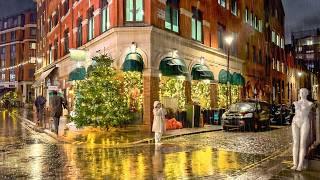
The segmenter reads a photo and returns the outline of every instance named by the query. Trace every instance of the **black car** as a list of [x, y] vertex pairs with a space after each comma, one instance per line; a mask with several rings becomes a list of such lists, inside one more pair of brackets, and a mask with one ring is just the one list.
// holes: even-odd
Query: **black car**
[[292, 124], [291, 123], [292, 119], [294, 115], [294, 113], [292, 109], [292, 107], [289, 107], [283, 104], [281, 105], [272, 105], [271, 110], [271, 114], [270, 121], [271, 119], [271, 124], [282, 125]]
[[239, 102], [231, 105], [229, 109], [222, 115], [223, 127], [223, 129], [227, 131], [231, 128], [240, 128], [241, 130], [256, 131], [261, 129], [262, 127], [269, 128], [270, 124], [270, 106], [271, 105], [266, 102], [258, 101], [246, 101], [242, 102]]

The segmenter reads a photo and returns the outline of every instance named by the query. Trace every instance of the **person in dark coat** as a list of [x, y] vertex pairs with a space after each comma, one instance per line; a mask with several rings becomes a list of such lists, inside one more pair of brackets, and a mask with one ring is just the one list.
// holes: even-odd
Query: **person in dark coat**
[[35, 103], [35, 105], [37, 112], [38, 124], [42, 123], [43, 125], [44, 123], [43, 124], [44, 119], [43, 117], [44, 113], [44, 108], [46, 103], [46, 99], [41, 95], [39, 95], [36, 99], [34, 105]]
[[53, 118], [54, 122], [54, 129], [57, 135], [58, 135], [59, 124], [60, 118], [61, 117], [63, 112], [63, 108], [67, 109], [66, 108], [66, 103], [64, 98], [58, 95], [57, 91], [53, 91], [53, 97], [51, 99], [51, 114]]

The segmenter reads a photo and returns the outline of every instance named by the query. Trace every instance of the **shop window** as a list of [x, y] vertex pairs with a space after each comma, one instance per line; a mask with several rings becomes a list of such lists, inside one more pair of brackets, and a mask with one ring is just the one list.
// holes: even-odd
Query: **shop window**
[[102, 28], [102, 32], [103, 32], [107, 31], [110, 27], [110, 22], [109, 11], [108, 0], [102, 0], [102, 14], [101, 12], [102, 18], [101, 17], [102, 21], [101, 24]]
[[82, 45], [83, 38], [82, 35], [83, 37], [82, 32], [82, 19], [80, 16], [77, 23], [77, 28], [78, 26], [77, 31], [77, 47], [83, 46]]
[[192, 9], [193, 13], [192, 20], [192, 39], [202, 42], [202, 13], [197, 9], [193, 7]]
[[179, 0], [167, 0], [166, 6], [165, 19], [165, 28], [170, 30], [174, 32], [179, 32]]
[[69, 52], [69, 30], [67, 30], [69, 29], [65, 30], [64, 35], [64, 54], [68, 54]]
[[143, 21], [144, 13], [143, 4], [143, 0], [126, 0], [125, 7], [126, 16], [125, 17], [126, 22], [141, 22]]
[[88, 41], [92, 40], [94, 36], [94, 14], [93, 16], [94, 9], [92, 6], [88, 11]]
[[237, 16], [237, 0], [231, 0], [231, 13], [236, 16]]
[[224, 49], [224, 41], [225, 27], [223, 25], [219, 24], [218, 25], [218, 48], [223, 49]]
[[226, 0], [218, 0], [218, 4], [223, 7], [225, 8], [226, 6]]

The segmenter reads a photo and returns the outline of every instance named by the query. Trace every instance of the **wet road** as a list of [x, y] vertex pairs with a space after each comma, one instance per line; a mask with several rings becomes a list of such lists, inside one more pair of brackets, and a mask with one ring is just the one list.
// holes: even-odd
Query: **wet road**
[[276, 129], [271, 131], [255, 133], [231, 132], [216, 132], [182, 137], [166, 141], [160, 146], [152, 145], [154, 144], [123, 148], [108, 148], [91, 144], [81, 145], [62, 144], [42, 133], [35, 132], [29, 129], [25, 126], [19, 120], [9, 116], [8, 112], [0, 112], [0, 179], [13, 179], [17, 178], [28, 179], [163, 179], [179, 179], [205, 177], [212, 179], [236, 178], [245, 172], [250, 167], [273, 153], [289, 146], [290, 140], [290, 129], [286, 128]]

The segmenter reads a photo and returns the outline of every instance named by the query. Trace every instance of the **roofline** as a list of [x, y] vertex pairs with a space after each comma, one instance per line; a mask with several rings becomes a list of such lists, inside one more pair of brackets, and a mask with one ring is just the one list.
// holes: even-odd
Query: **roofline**
[[19, 12], [8, 16], [0, 17], [0, 20], [6, 19], [17, 16], [21, 15], [27, 12], [36, 12], [36, 7], [32, 7], [34, 8], [30, 8], [19, 11]]

